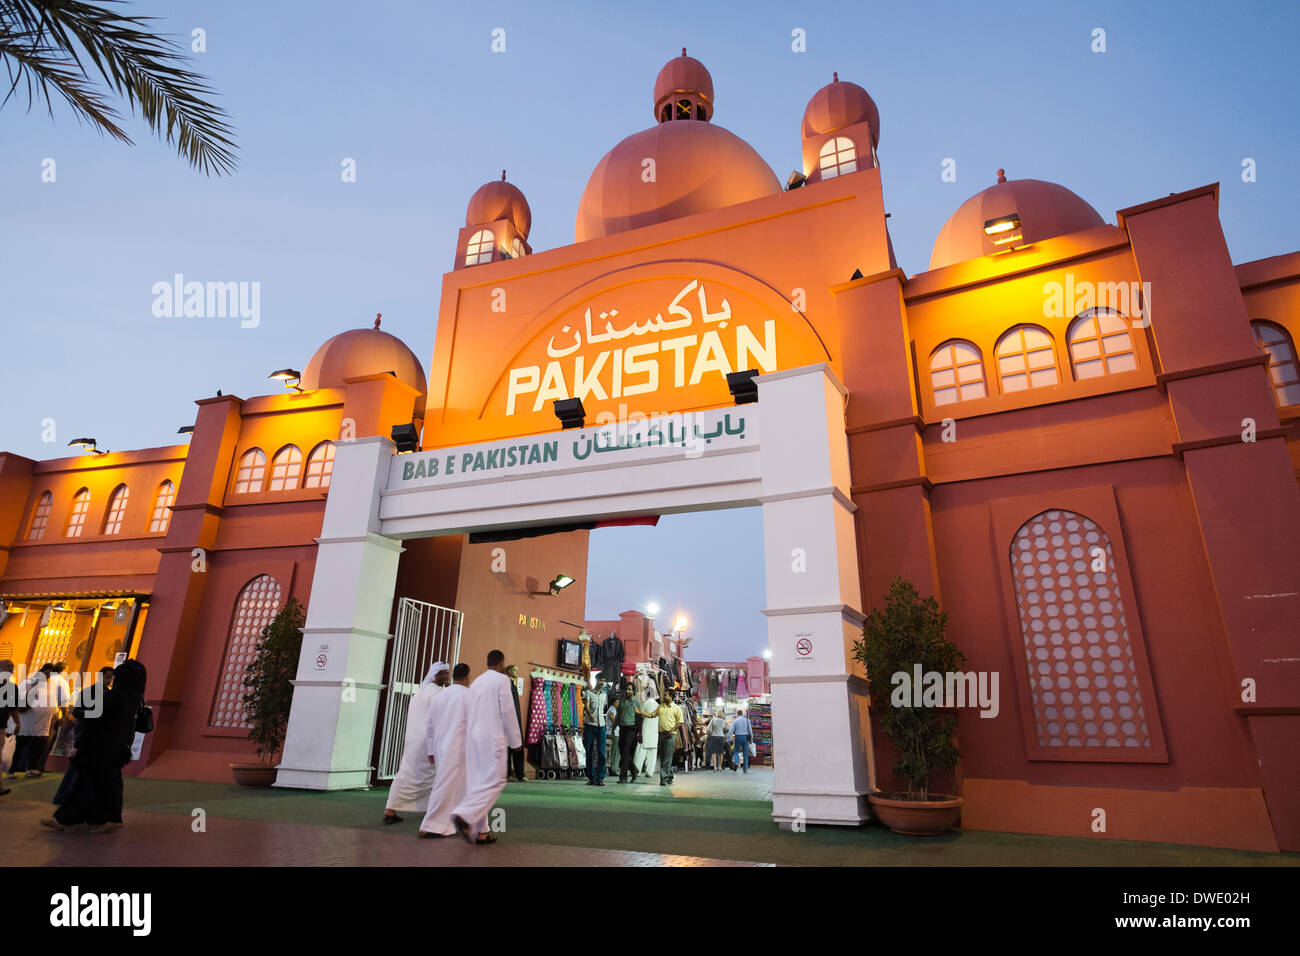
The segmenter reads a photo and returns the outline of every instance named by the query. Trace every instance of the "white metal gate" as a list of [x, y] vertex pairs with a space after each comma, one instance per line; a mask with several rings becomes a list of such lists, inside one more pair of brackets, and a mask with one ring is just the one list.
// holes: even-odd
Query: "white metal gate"
[[387, 684], [377, 776], [381, 780], [391, 780], [397, 773], [403, 752], [408, 712], [411, 699], [432, 663], [443, 660], [453, 667], [458, 662], [463, 615], [461, 611], [402, 597], [398, 605], [393, 649]]

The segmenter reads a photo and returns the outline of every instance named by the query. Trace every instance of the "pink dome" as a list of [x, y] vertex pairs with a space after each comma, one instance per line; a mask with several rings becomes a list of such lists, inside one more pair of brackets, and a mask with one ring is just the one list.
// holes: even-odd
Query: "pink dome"
[[531, 211], [526, 199], [519, 189], [505, 180], [503, 170], [502, 179], [485, 184], [474, 193], [468, 204], [465, 226], [485, 225], [500, 220], [507, 220], [513, 223], [520, 235], [526, 239], [531, 226]]
[[878, 145], [879, 135], [879, 114], [877, 106], [865, 89], [855, 83], [839, 80], [836, 73], [834, 81], [817, 91], [807, 105], [803, 118], [802, 134], [804, 138], [826, 135], [855, 124], [865, 122], [869, 124], [872, 132], [872, 146]]
[[686, 55], [684, 48], [682, 55], [671, 60], [660, 70], [654, 85], [654, 107], [653, 114], [657, 119], [660, 106], [668, 99], [679, 93], [694, 93], [709, 106], [708, 112], [711, 117], [714, 94], [713, 82], [709, 72], [700, 61]]
[[[589, 178], [578, 208], [574, 241], [582, 241], [720, 208], [781, 192], [781, 185], [772, 170], [751, 146], [730, 131], [706, 121], [666, 122], [627, 137], [602, 158]], [[655, 160], [655, 182], [642, 181], [643, 162], [648, 156]]]
[[1018, 214], [1024, 245], [1104, 225], [1102, 217], [1086, 202], [1067, 188], [1051, 182], [1027, 180], [1003, 180], [965, 201], [942, 227], [933, 247], [929, 268], [935, 269], [980, 257], [992, 251], [983, 227], [989, 220], [1013, 213]]
[[348, 330], [332, 337], [319, 347], [303, 371], [300, 384], [306, 390], [343, 387], [347, 379], [392, 371], [400, 381], [419, 390], [420, 394], [415, 407], [417, 415], [422, 415], [425, 407], [426, 378], [421, 364], [414, 354], [400, 339], [379, 329], [377, 319], [375, 328]]

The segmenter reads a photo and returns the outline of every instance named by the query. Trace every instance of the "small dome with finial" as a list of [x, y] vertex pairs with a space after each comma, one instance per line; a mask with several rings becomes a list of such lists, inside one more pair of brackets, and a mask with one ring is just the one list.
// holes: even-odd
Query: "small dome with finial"
[[400, 339], [380, 329], [381, 313], [377, 313], [371, 329], [352, 329], [333, 336], [318, 348], [303, 370], [300, 383], [304, 390], [344, 387], [348, 379], [392, 371], [396, 378], [421, 392], [415, 407], [417, 415], [423, 414], [427, 384], [423, 367], [412, 351]]
[[512, 184], [506, 181], [506, 171], [502, 170], [501, 179], [492, 181], [479, 188], [472, 196], [467, 206], [466, 227], [483, 226], [501, 220], [511, 221], [519, 234], [526, 240], [531, 227], [531, 210], [522, 192]]
[[803, 117], [802, 136], [808, 138], [827, 135], [859, 123], [865, 123], [870, 127], [872, 147], [878, 146], [880, 122], [878, 109], [873, 100], [864, 88], [855, 83], [839, 80], [838, 72], [834, 72], [832, 82], [818, 90], [809, 101]]
[[659, 72], [655, 80], [653, 114], [658, 121], [665, 122], [671, 119], [691, 119], [707, 121], [713, 116], [714, 87], [710, 73], [701, 62], [687, 55], [683, 46], [681, 56], [671, 59]]

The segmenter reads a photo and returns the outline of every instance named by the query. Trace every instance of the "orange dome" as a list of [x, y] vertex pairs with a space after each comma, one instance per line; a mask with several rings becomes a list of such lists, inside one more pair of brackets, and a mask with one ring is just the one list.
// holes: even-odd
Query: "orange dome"
[[876, 105], [865, 89], [855, 83], [839, 80], [836, 73], [833, 82], [818, 90], [810, 100], [803, 116], [803, 137], [825, 135], [858, 123], [865, 122], [869, 124], [872, 132], [872, 146], [878, 145], [879, 135], [879, 113]]
[[526, 239], [531, 225], [531, 210], [522, 192], [512, 184], [506, 181], [503, 170], [502, 179], [485, 184], [474, 193], [468, 203], [465, 226], [485, 225], [502, 219], [511, 221], [521, 236]]
[[[706, 121], [665, 122], [626, 138], [602, 158], [589, 178], [579, 205], [574, 240], [583, 241], [719, 208], [782, 192], [779, 181], [768, 165], [748, 143], [729, 131]], [[644, 182], [643, 162], [648, 156], [655, 161], [655, 182]]]
[[708, 111], [711, 116], [714, 93], [713, 82], [709, 72], [700, 61], [687, 56], [684, 47], [682, 55], [671, 60], [660, 70], [654, 85], [654, 107], [652, 115], [658, 117], [660, 107], [665, 100], [679, 93], [696, 93], [709, 107]]
[[1104, 225], [1104, 220], [1088, 203], [1062, 185], [1037, 180], [1006, 180], [1001, 178], [997, 184], [982, 191], [964, 202], [942, 227], [933, 247], [929, 268], [934, 269], [980, 257], [997, 250], [983, 231], [989, 220], [1014, 213], [1018, 216], [1024, 245]]
[[374, 328], [348, 330], [332, 337], [319, 347], [303, 371], [300, 384], [306, 390], [344, 386], [347, 379], [392, 371], [400, 381], [419, 390], [420, 396], [416, 401], [415, 411], [418, 417], [423, 414], [427, 387], [424, 369], [412, 351], [398, 338], [379, 329], [377, 320]]

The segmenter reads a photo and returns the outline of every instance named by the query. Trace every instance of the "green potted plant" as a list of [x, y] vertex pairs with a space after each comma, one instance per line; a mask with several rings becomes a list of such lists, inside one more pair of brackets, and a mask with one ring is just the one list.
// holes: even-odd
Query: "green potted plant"
[[230, 764], [236, 784], [247, 787], [271, 787], [276, 777], [275, 764], [284, 742], [293, 695], [293, 681], [298, 667], [305, 616], [304, 609], [295, 598], [290, 598], [286, 605], [264, 629], [254, 658], [245, 670], [243, 704], [245, 717], [250, 726], [248, 737], [255, 745], [259, 762], [254, 764]]
[[942, 696], [931, 691], [923, 701], [913, 694], [913, 685], [918, 673], [946, 675], [960, 670], [965, 660], [962, 651], [944, 637], [946, 618], [933, 597], [922, 599], [913, 584], [899, 577], [890, 585], [883, 610], [873, 609], [865, 622], [862, 639], [854, 643], [853, 657], [864, 665], [870, 685], [870, 708], [899, 755], [893, 766], [894, 774], [908, 781], [907, 793], [872, 793], [868, 799], [880, 820], [894, 832], [919, 835], [938, 835], [957, 824], [963, 800], [958, 796], [930, 793], [930, 784], [935, 775], [954, 769], [961, 755], [953, 739], [957, 720], [941, 709]]

